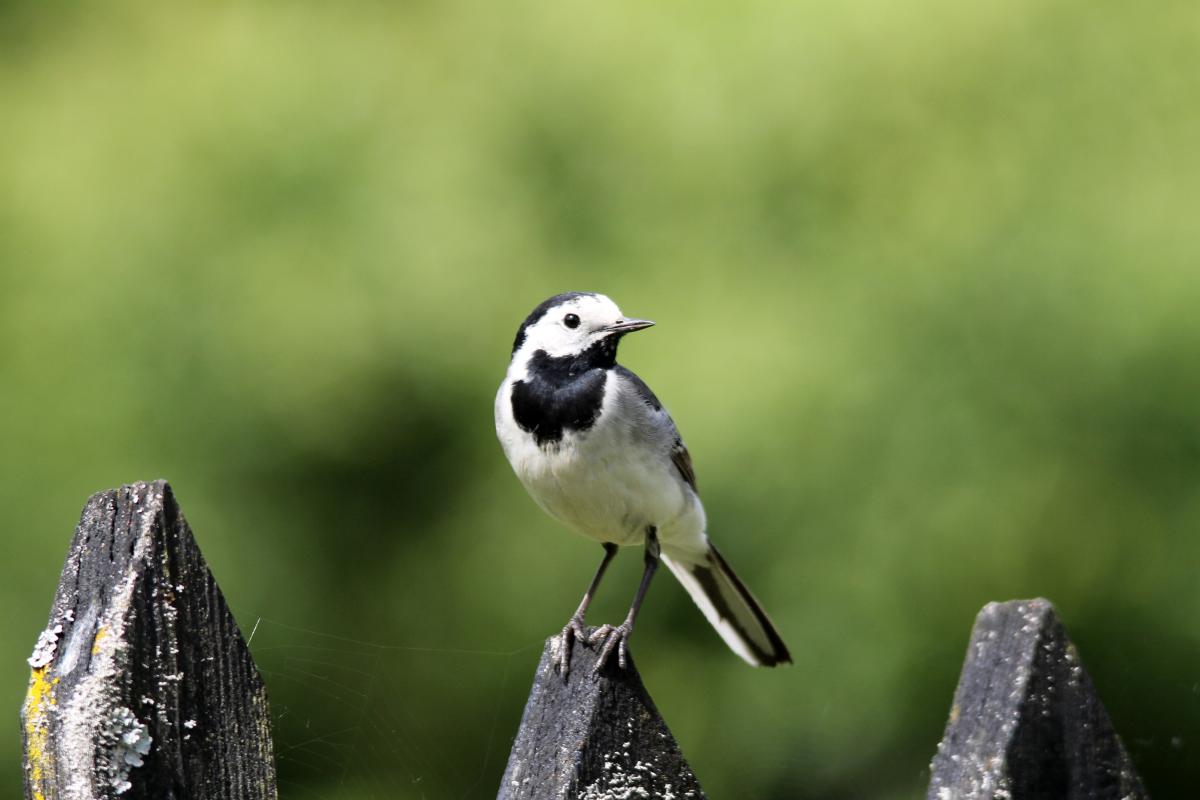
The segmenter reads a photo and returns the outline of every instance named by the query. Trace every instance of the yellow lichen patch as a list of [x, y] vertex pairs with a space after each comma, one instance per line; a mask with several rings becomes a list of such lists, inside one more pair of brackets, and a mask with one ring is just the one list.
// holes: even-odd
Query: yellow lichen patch
[[49, 665], [32, 669], [25, 707], [26, 755], [29, 781], [33, 800], [44, 800], [44, 790], [53, 773], [53, 763], [48, 749], [49, 727], [48, 715], [50, 707], [56, 704], [53, 690], [59, 679], [48, 680]]
[[106, 627], [99, 626], [94, 637], [93, 644], [91, 651], [91, 655], [97, 655], [100, 651], [100, 647], [103, 640], [108, 634]]

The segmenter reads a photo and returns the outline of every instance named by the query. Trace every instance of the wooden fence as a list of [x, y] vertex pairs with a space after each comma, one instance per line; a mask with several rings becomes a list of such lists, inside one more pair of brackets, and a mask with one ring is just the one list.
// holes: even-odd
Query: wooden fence
[[[267, 692], [246, 645], [165, 481], [127, 485], [89, 498], [69, 550], [48, 623], [29, 658], [31, 676], [22, 715], [26, 799], [31, 800], [273, 800], [277, 795]], [[930, 800], [1061, 798], [1068, 800], [1137, 800], [1148, 797], [1051, 604], [1041, 599], [988, 604], [977, 617], [946, 729], [931, 765]], [[594, 652], [576, 643], [567, 682], [551, 667], [556, 639], [546, 645], [498, 793], [505, 800], [626, 797], [699, 798], [705, 794], [632, 665], [624, 671], [610, 665], [593, 677]]]

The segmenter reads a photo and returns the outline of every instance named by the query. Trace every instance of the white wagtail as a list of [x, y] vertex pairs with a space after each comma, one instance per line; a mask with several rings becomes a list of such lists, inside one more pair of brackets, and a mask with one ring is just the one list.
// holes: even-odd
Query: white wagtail
[[772, 666], [791, 661], [788, 650], [764, 611], [707, 538], [705, 513], [697, 492], [691, 458], [672, 420], [648, 386], [636, 374], [616, 363], [617, 344], [625, 334], [652, 326], [651, 321], [626, 318], [613, 301], [604, 295], [572, 292], [553, 296], [536, 307], [520, 326], [514, 342], [510, 364], [495, 401], [495, 422], [499, 440], [516, 474], [537, 503], [553, 517], [604, 545], [604, 556], [576, 612], [564, 628], [559, 643], [559, 669], [567, 674], [572, 635], [585, 641], [584, 616], [605, 571], [620, 546], [645, 544], [645, 571], [625, 621], [618, 626], [602, 625], [585, 644], [604, 643], [596, 667], [598, 671], [616, 647], [620, 666], [625, 667], [628, 638], [659, 559], [668, 566], [731, 649], [751, 665]]

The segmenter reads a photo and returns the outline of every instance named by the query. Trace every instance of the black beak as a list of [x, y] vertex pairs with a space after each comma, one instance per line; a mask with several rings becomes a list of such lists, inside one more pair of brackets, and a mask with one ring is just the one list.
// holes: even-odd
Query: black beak
[[653, 321], [640, 319], [621, 319], [611, 325], [605, 327], [604, 330], [609, 333], [623, 334], [651, 327], [655, 324]]

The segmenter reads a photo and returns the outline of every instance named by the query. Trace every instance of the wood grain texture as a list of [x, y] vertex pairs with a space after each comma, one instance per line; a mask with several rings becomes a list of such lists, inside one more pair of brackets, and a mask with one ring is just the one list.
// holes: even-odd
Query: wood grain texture
[[268, 705], [265, 688], [239, 630], [165, 481], [135, 484], [93, 495], [86, 504], [63, 569], [50, 618], [30, 660], [32, 680], [22, 712], [27, 800], [96, 800], [119, 797], [134, 800], [272, 800], [277, 798]]
[[598, 651], [574, 641], [568, 681], [556, 669], [558, 637], [548, 639], [498, 793], [500, 800], [564, 800], [568, 798], [599, 800], [648, 797], [687, 800], [704, 797], [701, 787], [643, 685], [631, 657], [622, 671], [612, 659], [598, 675], [592, 674]]
[[987, 604], [977, 617], [944, 736], [932, 763], [928, 800], [973, 800], [980, 798], [1079, 800], [1142, 800], [1148, 796], [1052, 604], [1042, 599]]

